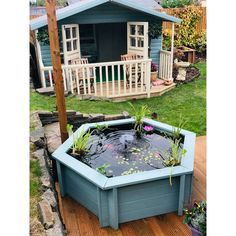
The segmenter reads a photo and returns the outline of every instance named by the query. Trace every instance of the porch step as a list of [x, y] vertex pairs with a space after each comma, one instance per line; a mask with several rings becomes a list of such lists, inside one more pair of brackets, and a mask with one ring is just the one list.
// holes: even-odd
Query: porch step
[[[156, 97], [160, 96], [169, 91], [175, 88], [176, 86], [176, 84], [174, 83], [172, 84], [167, 86], [163, 85], [157, 86], [152, 86], [151, 91], [150, 97]], [[126, 94], [128, 95], [123, 95], [120, 97], [110, 97], [110, 99], [114, 102], [121, 102], [129, 100], [133, 100], [147, 98], [147, 94], [145, 93], [143, 94], [132, 95]]]
[[[54, 95], [55, 93], [54, 87], [47, 87], [45, 88], [40, 88], [36, 89], [36, 93], [37, 92], [42, 95]], [[68, 91], [65, 91], [64, 94], [66, 97], [68, 95]]]
[[167, 86], [163, 85], [161, 88], [156, 90], [154, 87], [152, 87], [151, 92], [151, 97], [155, 97], [160, 96], [169, 91], [175, 88], [176, 86], [175, 82], [174, 84], [173, 82], [172, 84]]

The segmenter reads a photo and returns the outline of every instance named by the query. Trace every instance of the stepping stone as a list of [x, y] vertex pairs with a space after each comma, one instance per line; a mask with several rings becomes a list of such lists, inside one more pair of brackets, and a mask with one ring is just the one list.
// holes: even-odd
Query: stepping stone
[[52, 210], [50, 204], [47, 200], [43, 200], [38, 203], [38, 205], [39, 215], [42, 223], [45, 229], [48, 229], [53, 227], [54, 222], [54, 218]]
[[51, 95], [55, 93], [54, 88], [55, 87], [45, 87], [47, 88], [42, 88], [36, 89], [36, 92], [40, 93], [38, 94], [47, 95]]

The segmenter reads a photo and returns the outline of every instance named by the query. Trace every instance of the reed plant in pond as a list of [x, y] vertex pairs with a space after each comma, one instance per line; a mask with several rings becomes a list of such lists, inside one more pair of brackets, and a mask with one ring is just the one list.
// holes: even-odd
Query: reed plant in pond
[[141, 136], [144, 130], [143, 129], [143, 120], [146, 116], [150, 114], [150, 110], [149, 109], [146, 105], [140, 107], [142, 108], [139, 109], [135, 108], [133, 104], [131, 103], [128, 104], [132, 107], [132, 116], [133, 116], [135, 120], [134, 129], [137, 136]]
[[75, 135], [73, 131], [73, 125], [67, 125], [67, 129], [69, 134], [73, 136], [72, 154], [74, 155], [81, 156], [85, 155], [88, 151], [88, 150], [87, 146], [89, 141], [91, 137], [91, 132], [89, 131], [85, 132], [83, 129], [81, 132], [78, 136], [79, 137], [75, 137]]
[[173, 127], [172, 131], [172, 135], [171, 135], [173, 140], [175, 140], [173, 141], [179, 140], [181, 139], [181, 135], [180, 135], [182, 128], [186, 125], [187, 121], [182, 119], [181, 117], [180, 120], [178, 127]]
[[167, 154], [168, 156], [168, 158], [163, 162], [165, 166], [170, 167], [171, 167], [171, 171], [169, 181], [170, 181], [170, 185], [172, 185], [172, 171], [174, 166], [180, 165], [182, 157], [184, 157], [187, 151], [185, 150], [187, 149], [181, 149], [179, 143], [180, 145], [180, 140], [174, 140], [176, 141], [170, 140], [171, 145], [171, 149], [169, 154]]

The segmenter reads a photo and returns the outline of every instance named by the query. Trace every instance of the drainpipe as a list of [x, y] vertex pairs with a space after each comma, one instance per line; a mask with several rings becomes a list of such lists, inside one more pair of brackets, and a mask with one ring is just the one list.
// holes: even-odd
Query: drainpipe
[[35, 31], [36, 48], [36, 52], [39, 66], [40, 77], [41, 83], [43, 88], [46, 88], [45, 75], [43, 69], [44, 66], [42, 61], [41, 48], [39, 43], [37, 39], [38, 30]]

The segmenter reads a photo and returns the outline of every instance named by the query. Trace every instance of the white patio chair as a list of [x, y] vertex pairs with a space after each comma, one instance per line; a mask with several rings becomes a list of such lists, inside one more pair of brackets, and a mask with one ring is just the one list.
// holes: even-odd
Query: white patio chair
[[[131, 83], [132, 84], [135, 83], [136, 69], [135, 63], [130, 65], [124, 65], [124, 68], [126, 76], [127, 83], [127, 87], [129, 87]], [[142, 56], [138, 55], [134, 53], [130, 53], [122, 55], [121, 56], [121, 61], [126, 61], [142, 59]], [[138, 62], [137, 74], [138, 78], [138, 86], [142, 85], [141, 84], [141, 66]], [[130, 71], [130, 69], [131, 70], [131, 74]], [[131, 69], [130, 68], [131, 66]]]
[[[79, 68], [78, 71], [78, 80], [79, 88], [77, 88], [76, 77], [75, 70], [73, 70], [73, 87], [80, 90], [80, 93], [83, 94], [85, 93], [85, 90], [88, 94], [88, 86], [90, 81], [90, 87], [92, 94], [94, 91], [94, 83], [95, 77], [94, 72], [92, 67], [89, 67], [89, 75], [87, 69], [88, 68]], [[71, 64], [73, 65], [78, 64], [89, 64], [88, 59], [86, 58], [79, 58], [71, 60]]]

